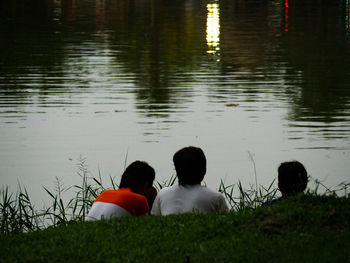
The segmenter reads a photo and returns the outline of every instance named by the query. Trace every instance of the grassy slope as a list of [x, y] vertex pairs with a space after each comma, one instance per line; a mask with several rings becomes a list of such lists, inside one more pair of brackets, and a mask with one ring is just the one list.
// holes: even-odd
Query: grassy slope
[[277, 204], [252, 210], [248, 209], [238, 212], [232, 212], [228, 214], [186, 214], [178, 216], [153, 217], [133, 217], [95, 222], [77, 223], [67, 226], [63, 226], [25, 234], [13, 234], [0, 237], [0, 262], [113, 262], [296, 262], [350, 262], [350, 198], [301, 196]]

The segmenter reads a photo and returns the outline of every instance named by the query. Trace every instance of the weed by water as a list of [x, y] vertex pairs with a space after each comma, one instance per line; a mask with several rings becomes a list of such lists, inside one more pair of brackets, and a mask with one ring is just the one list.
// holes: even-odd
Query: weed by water
[[[0, 190], [0, 231], [5, 234], [9, 233], [28, 232], [49, 227], [50, 226], [54, 227], [76, 222], [83, 221], [94, 200], [105, 188], [102, 183], [102, 177], [100, 171], [97, 178], [92, 176], [88, 170], [85, 159], [81, 157], [78, 161], [78, 175], [81, 179], [81, 184], [68, 187], [65, 186], [60, 179], [56, 178], [54, 190], [49, 190], [47, 187], [43, 186], [44, 191], [48, 194], [48, 204], [42, 209], [37, 210], [32, 202], [26, 189], [19, 185], [18, 191], [14, 194], [9, 192], [8, 186]], [[65, 193], [70, 194], [72, 191], [74, 196], [67, 201], [64, 197]], [[110, 176], [111, 184], [113, 188], [119, 187]]]
[[1, 198], [0, 203], [1, 216], [0, 221], [0, 227], [1, 233], [22, 232], [32, 231], [38, 229], [40, 224], [40, 220], [29, 197], [27, 190], [20, 185], [17, 194], [9, 193], [8, 187], [5, 187], [0, 193]]
[[[67, 187], [57, 177], [53, 191], [43, 186], [44, 191], [48, 194], [48, 198], [49, 204], [42, 209], [37, 210], [31, 200], [25, 187], [19, 185], [18, 190], [15, 194], [9, 192], [8, 186], [0, 190], [0, 233], [5, 234], [14, 233], [29, 232], [49, 227], [53, 227], [70, 224], [83, 221], [94, 201], [100, 193], [108, 188], [103, 185], [101, 173], [98, 170], [98, 176], [94, 177], [89, 171], [85, 158], [79, 158], [77, 166], [78, 168], [77, 174], [82, 179], [80, 184]], [[248, 189], [244, 188], [241, 182], [234, 184], [227, 185], [221, 179], [218, 191], [222, 193], [225, 197], [231, 210], [236, 211], [240, 211], [247, 208], [257, 208], [263, 203], [276, 197], [278, 192], [274, 185], [274, 181], [267, 187], [257, 185], [257, 177], [253, 158], [255, 178], [255, 184]], [[321, 182], [317, 180], [313, 180], [316, 186], [311, 192], [316, 195], [320, 194], [321, 188], [326, 189], [323, 194], [328, 195], [330, 194], [335, 195], [340, 192], [347, 194], [350, 183], [343, 182], [335, 189], [328, 188]], [[168, 180], [160, 182], [155, 182], [155, 186], [158, 190], [176, 184], [176, 176], [172, 175]], [[118, 185], [112, 177], [109, 177], [110, 185], [113, 189], [117, 189]], [[64, 197], [67, 193], [72, 197], [68, 199]]]
[[270, 200], [274, 199], [277, 195], [278, 189], [273, 188], [274, 181], [267, 187], [261, 186], [255, 187], [257, 186], [250, 186], [249, 190], [244, 188], [241, 182], [234, 184], [226, 185], [222, 179], [219, 186], [218, 191], [222, 193], [225, 197], [231, 210], [238, 211], [247, 208], [255, 208], [259, 206], [263, 203]]

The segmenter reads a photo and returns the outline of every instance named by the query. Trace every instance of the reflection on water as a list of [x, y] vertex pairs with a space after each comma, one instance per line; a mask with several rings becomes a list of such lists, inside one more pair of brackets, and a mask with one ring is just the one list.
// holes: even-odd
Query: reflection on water
[[345, 3], [346, 6], [345, 11], [345, 23], [346, 31], [349, 36], [350, 32], [350, 0], [346, 0]]
[[[262, 1], [222, 1], [222, 11], [218, 3], [207, 3], [204, 7], [190, 1], [175, 5], [168, 1], [140, 2], [98, 0], [94, 1], [49, 1], [34, 1], [30, 9], [36, 20], [29, 19], [24, 6], [16, 6], [6, 1], [1, 2], [6, 18], [1, 27], [2, 42], [1, 67], [1, 101], [2, 115], [12, 122], [17, 118], [22, 119], [33, 112], [44, 112], [47, 107], [68, 107], [77, 112], [89, 104], [90, 94], [96, 94], [94, 104], [113, 104], [116, 100], [128, 101], [134, 98], [139, 113], [147, 118], [176, 118], [172, 112], [188, 107], [182, 105], [187, 102], [191, 103], [199, 93], [209, 92], [209, 100], [219, 102], [225, 97], [241, 101], [259, 101], [261, 97], [268, 96], [270, 105], [281, 100], [290, 102], [288, 120], [303, 121], [339, 122], [339, 118], [347, 120], [349, 72], [344, 67], [349, 56], [348, 40], [339, 27], [343, 27], [349, 33], [349, 1], [325, 5], [310, 2], [303, 4], [288, 0], [266, 3]], [[220, 56], [220, 64], [211, 64], [207, 57], [199, 55], [203, 51]], [[196, 87], [207, 86], [201, 92]], [[288, 36], [279, 31], [283, 23], [283, 30]], [[207, 48], [203, 47], [204, 33]], [[12, 12], [5, 12], [7, 6]]]
[[285, 0], [284, 7], [285, 8], [284, 13], [285, 13], [284, 20], [284, 31], [286, 31], [286, 33], [289, 29], [289, 13], [288, 15], [289, 9], [289, 1], [287, 0]]
[[105, 159], [114, 175], [116, 162], [124, 159], [125, 152], [130, 149], [130, 158], [149, 159], [160, 171], [161, 177], [169, 175], [171, 154], [181, 146], [191, 144], [203, 146], [212, 164], [207, 170], [220, 177], [233, 177], [249, 181], [250, 161], [244, 158], [248, 150], [253, 152], [262, 177], [269, 181], [274, 175], [273, 165], [284, 159], [301, 159], [311, 171], [323, 177], [336, 173], [342, 178], [348, 176], [345, 160], [350, 158], [350, 79], [349, 0], [300, 1], [290, 0], [199, 1], [145, 0], [62, 0], [0, 1], [0, 174], [10, 174], [5, 180], [27, 175], [31, 178], [47, 173], [52, 177], [70, 173], [60, 170], [68, 166], [63, 161], [81, 154], [97, 162]]
[[208, 49], [207, 53], [218, 54], [220, 49], [219, 47], [220, 41], [220, 14], [219, 4], [215, 3], [213, 4], [207, 4], [207, 21], [206, 36], [207, 44], [209, 49]]

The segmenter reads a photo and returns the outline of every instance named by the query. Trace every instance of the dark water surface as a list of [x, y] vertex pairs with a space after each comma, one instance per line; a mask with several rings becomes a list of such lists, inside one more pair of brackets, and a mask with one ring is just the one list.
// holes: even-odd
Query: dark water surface
[[297, 159], [304, 163], [310, 175], [331, 187], [350, 179], [350, 0], [222, 0], [218, 1], [186, 0], [54, 0], [10, 1], [0, 0], [0, 171], [1, 185], [9, 185], [15, 189], [19, 180], [40, 201], [41, 185], [51, 186], [56, 176], [69, 186], [79, 181], [76, 165], [79, 156], [85, 157], [92, 173], [97, 176], [99, 168], [104, 177], [119, 177], [124, 167], [125, 157], [128, 163], [136, 159], [146, 160], [156, 169], [158, 181], [166, 180], [173, 173], [172, 154], [182, 146], [193, 145], [202, 147], [208, 158], [207, 184], [216, 189], [221, 178], [230, 184], [241, 180], [245, 185], [255, 184], [253, 164], [257, 167], [258, 184], [267, 185], [275, 178], [277, 165], [283, 161]]

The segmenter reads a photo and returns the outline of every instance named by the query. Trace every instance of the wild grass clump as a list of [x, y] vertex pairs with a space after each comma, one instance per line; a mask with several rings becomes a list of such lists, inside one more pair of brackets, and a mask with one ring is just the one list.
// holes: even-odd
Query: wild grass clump
[[220, 180], [218, 191], [222, 193], [225, 197], [231, 210], [238, 211], [242, 210], [246, 208], [255, 208], [260, 206], [264, 203], [277, 197], [278, 189], [274, 187], [275, 179], [268, 187], [260, 186], [258, 184], [258, 179], [256, 166], [255, 161], [252, 154], [248, 152], [253, 168], [255, 181], [255, 185], [250, 185], [249, 189], [244, 188], [240, 181], [236, 184], [231, 184], [227, 185], [223, 180]]
[[[77, 173], [81, 180], [80, 185], [65, 186], [60, 179], [56, 178], [55, 186], [53, 190], [49, 190], [47, 187], [43, 186], [44, 191], [48, 194], [48, 198], [49, 204], [41, 209], [37, 210], [31, 200], [26, 188], [19, 185], [18, 190], [15, 194], [9, 192], [8, 186], [0, 190], [0, 233], [5, 234], [14, 233], [29, 232], [50, 227], [55, 227], [84, 221], [84, 219], [97, 196], [103, 191], [109, 188], [117, 189], [118, 185], [112, 177], [109, 177], [109, 187], [105, 187], [102, 182], [102, 177], [99, 170], [97, 178], [89, 172], [86, 159], [79, 157], [77, 166], [78, 170]], [[263, 203], [277, 197], [278, 191], [273, 182], [268, 187], [258, 186], [254, 160], [252, 159], [254, 165], [255, 181], [255, 185], [251, 185], [249, 189], [245, 189], [241, 183], [227, 185], [221, 179], [218, 191], [225, 196], [229, 206], [232, 211], [240, 211], [249, 208], [257, 208]], [[340, 193], [348, 194], [349, 183], [344, 182], [334, 189], [327, 188], [321, 181], [313, 180], [315, 184], [314, 190], [309, 192], [315, 195], [319, 195], [321, 188], [325, 189], [322, 195], [336, 195]], [[176, 176], [172, 175], [168, 180], [160, 182], [155, 182], [155, 187], [159, 190], [164, 187], [176, 184]], [[70, 195], [67, 199], [66, 195]]]
[[29, 196], [26, 189], [19, 186], [19, 191], [14, 195], [10, 193], [8, 187], [7, 187], [0, 191], [0, 208], [1, 212], [0, 225], [0, 229], [1, 233], [5, 234], [15, 232], [24, 232], [36, 230], [40, 227], [39, 218], [36, 211], [34, 210], [34, 206], [30, 200]]
[[[31, 201], [27, 190], [20, 185], [18, 191], [14, 194], [9, 192], [8, 186], [0, 190], [0, 230], [2, 234], [26, 232], [78, 222], [83, 221], [94, 200], [105, 188], [102, 183], [102, 179], [100, 170], [97, 178], [91, 175], [87, 168], [86, 161], [83, 157], [78, 160], [78, 169], [77, 173], [81, 180], [81, 184], [68, 187], [65, 186], [60, 179], [56, 178], [54, 190], [49, 190], [47, 187], [43, 186], [44, 191], [48, 194], [48, 198], [49, 204], [42, 209], [36, 210], [34, 205]], [[114, 189], [118, 187], [114, 180], [110, 177], [111, 185]], [[66, 201], [65, 194], [73, 194], [73, 197]]]
[[251, 186], [250, 189], [244, 189], [244, 188], [241, 182], [239, 182], [236, 184], [225, 185], [224, 181], [221, 180], [218, 191], [222, 193], [225, 197], [231, 210], [238, 211], [247, 208], [255, 208], [262, 205], [263, 203], [273, 199], [277, 196], [278, 190], [279, 189], [273, 188], [274, 181], [266, 188], [263, 186], [257, 187]]

